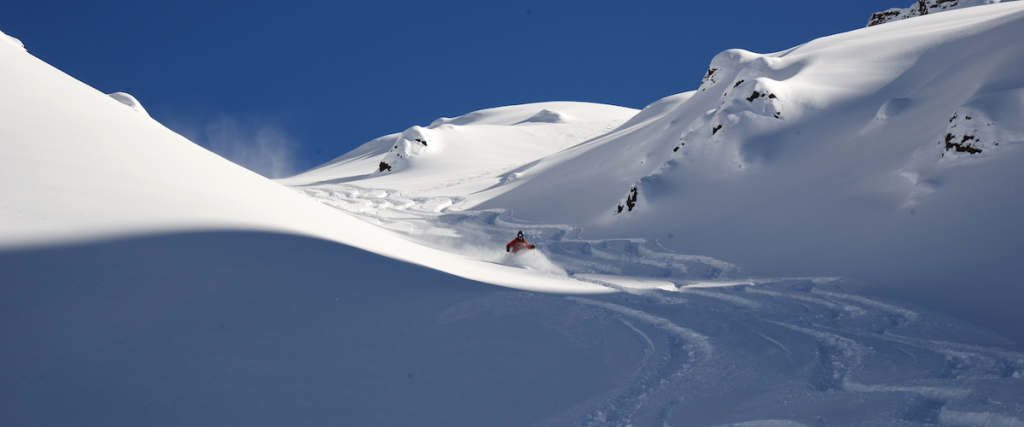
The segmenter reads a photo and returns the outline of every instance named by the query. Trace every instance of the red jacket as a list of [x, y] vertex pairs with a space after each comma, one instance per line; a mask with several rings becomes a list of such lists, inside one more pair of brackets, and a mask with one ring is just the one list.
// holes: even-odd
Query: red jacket
[[525, 238], [521, 240], [517, 237], [516, 239], [512, 241], [506, 245], [507, 252], [511, 248], [512, 253], [516, 253], [521, 250], [532, 249], [536, 247], [528, 243]]

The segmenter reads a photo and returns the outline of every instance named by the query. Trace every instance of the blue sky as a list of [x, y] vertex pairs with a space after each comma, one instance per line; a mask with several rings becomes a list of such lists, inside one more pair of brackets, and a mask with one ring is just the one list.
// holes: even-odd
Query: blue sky
[[0, 30], [22, 40], [30, 53], [105, 93], [125, 90], [138, 98], [155, 119], [192, 140], [265, 175], [278, 176], [304, 170], [330, 160], [373, 138], [479, 109], [538, 101], [588, 101], [640, 108], [660, 98], [697, 87], [712, 57], [723, 49], [740, 48], [762, 53], [782, 50], [822, 36], [864, 27], [871, 13], [893, 7], [906, 7], [911, 1], [873, 0], [855, 2], [767, 1], [699, 2], [675, 1], [456, 1], [434, 2], [393, 1], [359, 2], [178, 0], [173, 2], [110, 1], [97, 2], [34, 0], [0, 4]]

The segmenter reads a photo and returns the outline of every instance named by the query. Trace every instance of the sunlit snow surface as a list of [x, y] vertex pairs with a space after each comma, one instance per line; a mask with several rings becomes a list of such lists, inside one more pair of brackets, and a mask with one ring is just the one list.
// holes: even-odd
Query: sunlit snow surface
[[[812, 42], [771, 56], [729, 50], [711, 62], [722, 69], [692, 92], [667, 97], [640, 111], [588, 103], [550, 102], [484, 110], [387, 135], [310, 172], [273, 183], [200, 149], [144, 115], [136, 99], [101, 94], [28, 55], [18, 43], [0, 43], [0, 202], [0, 419], [11, 425], [184, 425], [827, 426], [1024, 426], [1024, 356], [1018, 345], [993, 332], [911, 303], [869, 296], [860, 277], [752, 274], [777, 260], [788, 271], [824, 271], [824, 254], [840, 251], [833, 265], [856, 265], [855, 272], [920, 274], [924, 265], [943, 264], [927, 280], [966, 270], [959, 278], [1013, 277], [1017, 250], [976, 230], [1019, 242], [1019, 198], [993, 191], [1015, 183], [1022, 136], [1020, 67], [1021, 29], [1024, 6], [1008, 4], [924, 16]], [[926, 257], [952, 243], [968, 243], [956, 258], [987, 261], [985, 272]], [[964, 40], [1001, 47], [995, 55], [971, 45], [976, 63], [949, 63], [945, 53], [963, 51]], [[998, 290], [983, 282], [953, 280], [948, 299]], [[898, 255], [908, 248], [924, 253], [909, 261], [894, 255], [887, 265], [849, 255], [880, 252]], [[538, 249], [517, 255], [502, 250], [520, 229]], [[634, 184], [641, 190], [636, 210], [614, 213]], [[947, 132], [963, 144], [985, 150], [976, 156], [940, 144]], [[1001, 309], [1021, 302], [999, 292]], [[830, 209], [840, 211], [839, 222], [820, 221]]]
[[[646, 352], [635, 377], [622, 388], [549, 420], [552, 425], [1024, 425], [1024, 354], [1006, 349], [1019, 346], [993, 333], [907, 303], [866, 297], [863, 283], [851, 278], [767, 278], [747, 275], [732, 260], [678, 252], [684, 248], [703, 248], [738, 257], [759, 271], [827, 271], [830, 264], [870, 278], [919, 275], [905, 284], [934, 281], [930, 292], [965, 302], [989, 291], [1006, 299], [988, 308], [1003, 313], [1019, 307], [1018, 292], [980, 272], [974, 292], [964, 287], [963, 275], [939, 276], [951, 266], [936, 259], [987, 244], [992, 271], [1011, 272], [1014, 249], [985, 238], [990, 227], [1018, 236], [1019, 197], [965, 187], [966, 182], [1006, 180], [1022, 143], [1020, 79], [1001, 70], [1021, 62], [1021, 43], [1015, 38], [996, 53], [973, 56], [966, 43], [989, 45], [1020, 33], [1021, 5], [1001, 5], [993, 9], [978, 8], [821, 39], [779, 54], [761, 55], [736, 50], [718, 55], [699, 90], [661, 99], [610, 132], [570, 143], [546, 121], [533, 122], [532, 133], [561, 151], [546, 154], [525, 143], [519, 166], [458, 175], [466, 162], [430, 149], [470, 133], [481, 144], [515, 141], [521, 121], [477, 123], [472, 115], [389, 137], [385, 162], [409, 162], [398, 169], [366, 172], [380, 157], [342, 157], [325, 167], [282, 181], [316, 200], [427, 246], [473, 258], [564, 276], [620, 291], [620, 296], [566, 298], [574, 303], [596, 308], [635, 331]], [[520, 230], [540, 249], [527, 255], [506, 255], [501, 248]], [[945, 229], [945, 241], [933, 237], [951, 217], [987, 217], [990, 223]], [[489, 149], [464, 144], [458, 154], [485, 163], [494, 157]], [[558, 106], [534, 105], [513, 108], [536, 111], [545, 118], [557, 117]], [[630, 185], [640, 190], [636, 207], [622, 210]], [[976, 152], [945, 142], [986, 143]], [[948, 69], [949, 57], [963, 57], [964, 68]], [[1003, 202], [964, 203], [983, 194]], [[971, 81], [982, 74], [978, 84], [959, 86], [948, 82]], [[922, 89], [924, 81], [950, 90]], [[410, 143], [426, 136], [432, 139], [422, 147]], [[439, 179], [436, 171], [448, 171], [453, 177]], [[353, 153], [363, 153], [378, 142], [371, 142]], [[953, 291], [943, 283], [960, 283]]]

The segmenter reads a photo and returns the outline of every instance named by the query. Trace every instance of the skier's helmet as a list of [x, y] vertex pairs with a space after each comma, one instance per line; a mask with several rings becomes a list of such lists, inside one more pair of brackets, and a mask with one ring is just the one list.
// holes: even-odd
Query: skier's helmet
[[524, 235], [523, 231], [519, 230], [517, 234], [517, 238], [521, 239], [522, 237], [523, 239]]

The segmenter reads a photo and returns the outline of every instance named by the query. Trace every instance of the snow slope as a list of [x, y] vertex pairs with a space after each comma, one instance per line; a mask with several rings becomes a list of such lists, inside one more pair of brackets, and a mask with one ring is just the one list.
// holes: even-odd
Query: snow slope
[[1001, 349], [999, 337], [940, 315], [886, 304], [848, 293], [842, 284], [793, 280], [743, 287], [609, 294], [585, 297], [523, 292], [477, 283], [323, 240], [258, 232], [206, 232], [168, 234], [0, 253], [0, 336], [6, 347], [0, 354], [0, 416], [10, 425], [272, 425], [293, 424], [502, 426], [627, 425], [910, 425], [1021, 425], [1024, 354]]
[[[158, 425], [487, 425], [516, 426], [536, 424], [582, 402], [613, 392], [630, 377], [643, 348], [619, 344], [635, 341], [637, 335], [608, 316], [555, 297], [482, 284], [324, 240], [275, 233], [234, 231], [170, 233], [26, 250], [0, 251], [0, 339], [5, 345], [0, 354], [0, 417], [5, 425], [63, 426]], [[509, 300], [493, 313], [471, 311], [475, 303]], [[582, 327], [596, 320], [612, 329]]]
[[548, 102], [503, 107], [478, 111], [454, 118], [440, 118], [427, 127], [414, 126], [399, 134], [388, 135], [367, 143], [347, 154], [305, 173], [278, 181], [287, 185], [303, 185], [346, 182], [359, 180], [363, 185], [411, 190], [422, 196], [465, 196], [516, 178], [509, 170], [540, 159], [610, 131], [634, 115], [637, 110], [607, 105], [570, 102]]
[[1024, 4], [1013, 2], [948, 11], [822, 38], [783, 52], [763, 55], [740, 50], [725, 51], [712, 60], [707, 76], [695, 92], [669, 97], [653, 104], [616, 131], [549, 157], [520, 172], [532, 178], [473, 207], [479, 209], [513, 209], [516, 219], [576, 225], [591, 239], [632, 238], [654, 239], [675, 252], [707, 255], [739, 266], [753, 276], [843, 276], [870, 279], [912, 301], [968, 314], [991, 313], [970, 318], [1022, 339], [1016, 326], [1024, 322], [1017, 305], [1024, 297], [1019, 286], [1022, 275], [1024, 194], [1015, 190], [1022, 180], [1024, 119]]
[[97, 240], [156, 233], [210, 230], [241, 230], [288, 233], [331, 240], [477, 280], [522, 288], [590, 292], [604, 289], [568, 278], [478, 261], [415, 244], [312, 201], [206, 151], [152, 120], [132, 96], [125, 94], [104, 95], [9, 44], [0, 44], [0, 94], [4, 101], [0, 107], [0, 193], [5, 197], [0, 209], [0, 248], [13, 248]]
[[[0, 44], [0, 340], [0, 418], [14, 425], [588, 425], [599, 426], [1024, 425], [1024, 355], [1010, 339], [1020, 322], [985, 329], [924, 307], [923, 282], [966, 304], [969, 320], [1018, 321], [1020, 297], [996, 285], [1018, 282], [1020, 199], [1003, 193], [1019, 179], [1021, 6], [1009, 4], [950, 11], [818, 40], [771, 56], [733, 50], [718, 55], [699, 89], [658, 101], [640, 112], [582, 103], [542, 103], [485, 110], [379, 139], [318, 169], [276, 184], [236, 166], [175, 135], [145, 115], [137, 99], [104, 95], [28, 55], [19, 45]], [[511, 258], [499, 249], [521, 228], [540, 250]], [[874, 297], [866, 287], [880, 281], [904, 292], [902, 300]], [[989, 294], [1003, 302], [971, 307], [971, 294]]]
[[[1024, 299], [1020, 286], [1024, 200], [1015, 190], [1022, 177], [1019, 168], [1024, 129], [1024, 79], [1024, 10], [1019, 1], [951, 10], [822, 38], [782, 52], [764, 55], [736, 49], [719, 53], [696, 90], [659, 99], [611, 131], [584, 141], [570, 141], [547, 125], [534, 125], [539, 137], [565, 149], [547, 155], [539, 149], [517, 158], [479, 144], [480, 150], [460, 149], [464, 157], [411, 153], [417, 138], [455, 139], [471, 132], [473, 141], [504, 141], [519, 133], [519, 120], [546, 106], [532, 105], [516, 117], [475, 126], [473, 120], [496, 112], [477, 113], [378, 139], [324, 166], [282, 182], [334, 207], [447, 251], [466, 239], [493, 248], [520, 228], [550, 251], [546, 254], [571, 273], [596, 274], [632, 272], [693, 280], [757, 277], [852, 276], [875, 284], [874, 292], [956, 314], [1024, 342], [1024, 333], [1013, 325], [1024, 323], [1016, 304]], [[644, 266], [631, 260], [640, 249], [666, 257], [701, 263], [685, 268]], [[609, 263], [577, 256], [597, 248], [617, 261]], [[376, 165], [407, 160], [407, 164], [381, 173]]]

